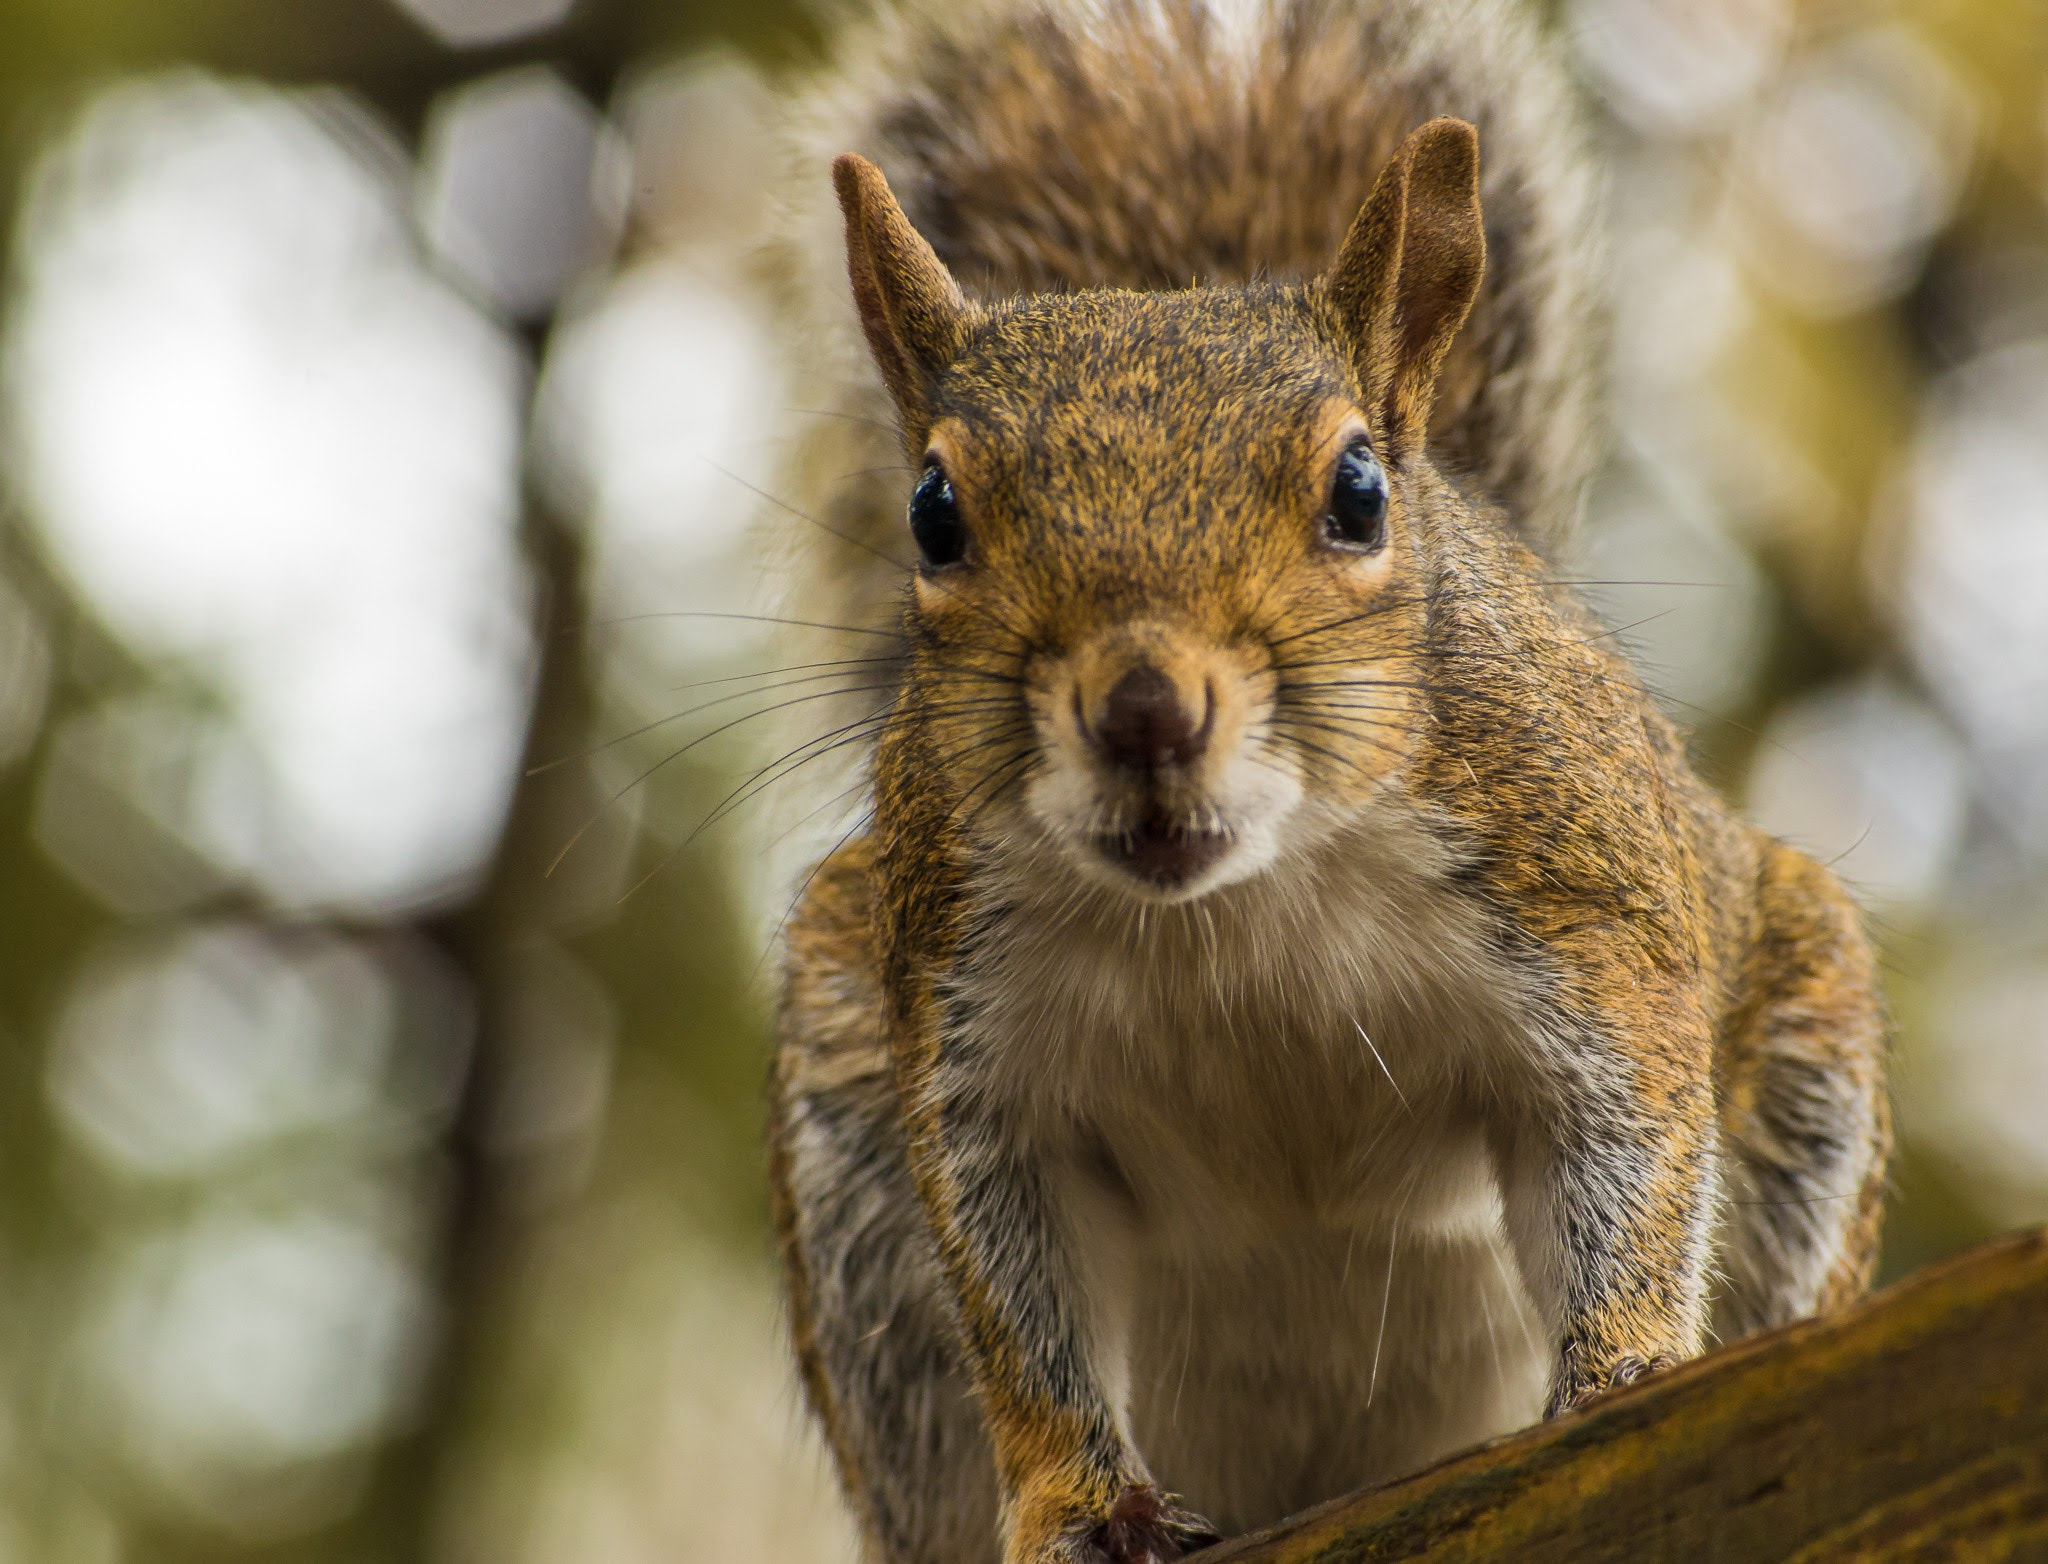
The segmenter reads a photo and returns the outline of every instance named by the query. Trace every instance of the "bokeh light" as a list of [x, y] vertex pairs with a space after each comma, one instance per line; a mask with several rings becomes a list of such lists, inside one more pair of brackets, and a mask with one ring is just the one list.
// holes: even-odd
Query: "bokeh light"
[[460, 48], [475, 48], [506, 43], [526, 35], [556, 27], [570, 16], [576, 0], [393, 0], [395, 4], [446, 44]]
[[2048, 861], [2048, 337], [2005, 347], [1955, 367], [1933, 390], [1905, 480], [1911, 500], [1906, 542], [1899, 555], [1897, 591], [1909, 649], [1915, 662], [1967, 734], [1980, 760], [1986, 805], [2005, 838], [2036, 865]]
[[177, 664], [227, 719], [197, 744], [177, 832], [226, 871], [284, 906], [368, 910], [459, 894], [490, 853], [522, 727], [529, 647], [515, 538], [520, 363], [501, 331], [422, 268], [404, 227], [401, 155], [340, 102], [180, 77], [130, 82], [96, 99], [39, 167], [21, 225], [22, 263], [6, 357], [8, 439], [26, 516], [83, 601], [140, 655]]
[[467, 84], [436, 103], [426, 134], [422, 192], [424, 231], [437, 257], [515, 319], [545, 315], [580, 269], [600, 261], [617, 213], [606, 200], [606, 180], [620, 156], [593, 107], [562, 79], [544, 68], [528, 67]]
[[214, 1212], [126, 1251], [105, 1287], [101, 1316], [88, 1327], [95, 1381], [129, 1465], [158, 1495], [224, 1532], [260, 1539], [296, 1534], [343, 1513], [362, 1485], [360, 1455], [403, 1408], [417, 1373], [429, 1304], [413, 1268], [366, 1213], [316, 1208], [277, 1212]]

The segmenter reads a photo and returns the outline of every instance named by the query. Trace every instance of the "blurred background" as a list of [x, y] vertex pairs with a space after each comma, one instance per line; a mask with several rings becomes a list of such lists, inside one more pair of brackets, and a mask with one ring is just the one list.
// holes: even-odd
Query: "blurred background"
[[[756, 784], [784, 687], [759, 497], [806, 399], [757, 256], [778, 161], [767, 94], [822, 50], [822, 29], [781, 0], [0, 0], [0, 1007], [0, 1564], [844, 1560], [849, 1546], [822, 1460], [803, 1429], [779, 1337], [760, 1140], [771, 941], [802, 861], [848, 806]], [[2048, 1213], [2048, 17], [2037, 0], [1572, 0], [1553, 8], [1609, 143], [1620, 311], [1611, 347], [1621, 434], [1575, 567], [1730, 794], [1850, 878], [1882, 932], [1899, 1024], [1900, 1155], [1887, 1275]]]

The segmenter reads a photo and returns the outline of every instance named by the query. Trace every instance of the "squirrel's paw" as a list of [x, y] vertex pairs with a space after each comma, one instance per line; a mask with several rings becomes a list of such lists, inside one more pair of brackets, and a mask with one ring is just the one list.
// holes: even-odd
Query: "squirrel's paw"
[[1126, 1487], [1107, 1515], [1079, 1521], [1066, 1530], [1043, 1564], [1171, 1564], [1221, 1539], [1219, 1533], [1202, 1518], [1148, 1484]]
[[1681, 1359], [1669, 1354], [1653, 1354], [1647, 1357], [1624, 1355], [1601, 1370], [1575, 1367], [1560, 1378], [1551, 1395], [1546, 1418], [1582, 1408], [1605, 1395], [1675, 1366]]

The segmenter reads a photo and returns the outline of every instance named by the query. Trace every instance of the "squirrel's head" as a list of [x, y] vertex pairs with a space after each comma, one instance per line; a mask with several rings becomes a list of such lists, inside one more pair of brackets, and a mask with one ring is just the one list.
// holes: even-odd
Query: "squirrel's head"
[[835, 163], [853, 290], [867, 340], [896, 405], [915, 476], [907, 529], [920, 557], [906, 607], [912, 652], [897, 717], [924, 723], [936, 775], [915, 780], [951, 798], [952, 818], [1011, 843], [1053, 840], [1086, 877], [1153, 901], [1181, 901], [1253, 874], [1365, 812], [1413, 749], [1423, 717], [1426, 527], [1450, 494], [1423, 454], [1437, 372], [1477, 292], [1484, 264], [1475, 134], [1464, 122], [1438, 119], [1414, 132], [1389, 164], [1327, 271], [1308, 285], [1039, 295], [987, 306], [971, 303], [899, 208], [876, 167], [850, 154]]

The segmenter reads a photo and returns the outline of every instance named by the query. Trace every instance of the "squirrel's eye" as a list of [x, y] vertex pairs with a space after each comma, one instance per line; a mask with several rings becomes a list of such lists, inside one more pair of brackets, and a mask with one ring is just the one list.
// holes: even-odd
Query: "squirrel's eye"
[[963, 558], [966, 547], [966, 533], [949, 479], [938, 462], [929, 462], [923, 470], [909, 503], [909, 523], [925, 569], [936, 569], [957, 563]]
[[1328, 509], [1323, 523], [1326, 539], [1337, 548], [1375, 553], [1385, 545], [1388, 490], [1384, 472], [1369, 447], [1360, 440], [1345, 450], [1337, 465]]

